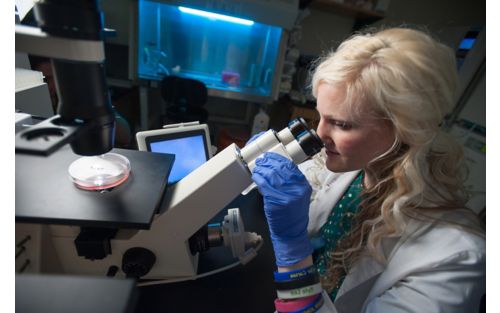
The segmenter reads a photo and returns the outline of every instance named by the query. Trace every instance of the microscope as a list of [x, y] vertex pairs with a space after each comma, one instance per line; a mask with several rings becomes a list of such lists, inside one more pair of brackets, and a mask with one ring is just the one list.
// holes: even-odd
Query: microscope
[[[214, 217], [242, 192], [252, 185], [251, 172], [257, 159], [265, 152], [274, 152], [282, 155], [299, 164], [322, 149], [322, 144], [313, 130], [309, 129], [303, 120], [299, 118], [280, 131], [269, 130], [243, 148], [231, 144], [175, 184], [163, 189], [163, 196], [157, 211], [146, 228], [124, 227], [104, 228], [99, 220], [92, 221], [94, 230], [109, 233], [104, 237], [98, 237], [96, 232], [87, 232], [88, 227], [55, 222], [48, 225], [26, 224], [16, 224], [16, 231], [23, 229], [25, 235], [38, 242], [35, 255], [31, 260], [36, 260], [38, 269], [42, 272], [103, 276], [125, 276], [146, 279], [168, 279], [184, 277], [194, 277], [197, 273], [200, 253], [210, 248], [224, 245], [231, 249], [233, 255], [244, 264], [255, 255], [260, 238], [257, 234], [246, 232], [238, 209], [230, 209], [221, 226], [207, 225]], [[67, 179], [55, 178], [59, 185], [58, 194], [71, 192], [72, 197], [59, 194], [60, 198], [44, 197], [55, 209], [74, 212], [79, 215], [85, 214], [84, 210], [109, 214], [108, 206], [119, 204], [117, 209], [126, 212], [133, 184], [141, 180], [141, 170], [156, 170], [155, 166], [148, 164], [146, 157], [161, 154], [142, 151], [132, 151], [140, 155], [136, 160], [142, 168], [132, 165], [132, 172], [129, 181], [111, 191], [104, 193], [79, 189]], [[142, 181], [142, 196], [155, 198], [155, 194], [148, 181]], [[45, 202], [36, 197], [42, 204], [20, 198], [15, 206], [41, 206]], [[98, 208], [79, 206], [80, 201], [92, 201]], [[145, 204], [140, 201], [136, 205], [139, 212]], [[20, 185], [16, 193], [26, 189]], [[49, 164], [54, 168], [58, 164]], [[23, 240], [21, 235], [16, 240]]]
[[40, 0], [33, 8], [39, 28], [20, 25], [16, 25], [16, 51], [20, 51], [51, 58], [59, 101], [57, 115], [16, 134], [16, 152], [43, 155], [48, 155], [68, 142], [76, 154], [86, 156], [101, 155], [113, 149], [115, 122], [106, 81], [104, 65], [105, 59], [103, 38], [104, 34], [102, 13], [98, 6], [98, 0], [84, 0], [64, 2], [53, 0]]
[[[231, 249], [233, 256], [239, 259], [243, 264], [249, 261], [256, 253], [255, 248], [260, 242], [260, 235], [246, 232], [238, 209], [230, 209], [221, 226], [206, 226], [210, 221], [235, 198], [252, 184], [251, 173], [256, 159], [266, 152], [278, 153], [298, 164], [320, 151], [323, 145], [313, 130], [309, 129], [303, 120], [299, 118], [293, 121], [281, 131], [269, 130], [243, 148], [239, 148], [234, 143], [224, 149], [175, 184], [167, 187], [162, 201], [148, 229], [120, 228], [107, 239], [108, 252], [100, 255], [83, 253], [79, 240], [82, 235], [80, 227], [67, 225], [49, 225], [45, 237], [45, 251], [53, 251], [45, 259], [41, 258], [41, 268], [47, 267], [47, 263], [57, 264], [56, 272], [72, 274], [88, 274], [100, 276], [109, 274], [147, 279], [169, 279], [183, 277], [193, 277], [197, 274], [199, 254], [213, 247], [224, 245]], [[149, 152], [137, 151], [143, 154], [154, 154]], [[79, 189], [80, 194], [89, 192]]]
[[[88, 253], [79, 241], [83, 231], [78, 225], [56, 224], [44, 225], [43, 230], [36, 225], [20, 224], [30, 238], [39, 237], [34, 252], [38, 270], [42, 272], [104, 276], [124, 276], [145, 279], [166, 279], [180, 277], [191, 277], [197, 274], [199, 253], [217, 245], [227, 245], [241, 262], [245, 263], [255, 255], [255, 247], [261, 240], [257, 234], [245, 232], [243, 223], [238, 210], [230, 209], [221, 227], [208, 227], [207, 223], [241, 193], [253, 185], [251, 175], [256, 159], [266, 152], [278, 153], [298, 164], [319, 152], [323, 146], [315, 131], [309, 128], [303, 119], [299, 118], [292, 121], [280, 131], [269, 130], [241, 149], [233, 143], [175, 184], [164, 188], [157, 209], [147, 229], [128, 228], [111, 229], [101, 245], [105, 248], [103, 253]], [[26, 129], [16, 134], [16, 154], [49, 155], [69, 142], [75, 154], [87, 156], [101, 155], [113, 149], [114, 121], [106, 86], [103, 63], [104, 55], [102, 44], [102, 25], [97, 1], [74, 1], [61, 7], [58, 0], [42, 0], [36, 4], [35, 12], [43, 33], [34, 34], [22, 29], [16, 31], [16, 49], [41, 51], [52, 58], [60, 102], [57, 116]], [[46, 40], [62, 41], [61, 47], [71, 46], [62, 60], [46, 49]], [[98, 195], [71, 185], [75, 194], [91, 198]], [[136, 151], [142, 167], [147, 168], [148, 152]], [[139, 176], [132, 163], [131, 180]], [[110, 194], [127, 192], [127, 185], [119, 191], [111, 190]], [[33, 50], [28, 39], [35, 42]], [[73, 28], [67, 23], [77, 23]], [[61, 54], [63, 50], [53, 53]]]

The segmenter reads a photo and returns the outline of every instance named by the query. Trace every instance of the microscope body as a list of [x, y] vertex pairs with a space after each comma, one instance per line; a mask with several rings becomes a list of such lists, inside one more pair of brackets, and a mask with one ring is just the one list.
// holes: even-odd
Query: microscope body
[[141, 278], [152, 279], [196, 275], [198, 263], [198, 253], [193, 254], [190, 249], [189, 238], [212, 218], [244, 189], [253, 182], [247, 170], [241, 163], [234, 152], [238, 148], [233, 144], [222, 151], [196, 170], [168, 189], [161, 211], [154, 218], [149, 230], [119, 230], [114, 238], [110, 240], [111, 254], [100, 260], [91, 260], [78, 256], [74, 241], [79, 231], [79, 227], [50, 225], [48, 228], [53, 246], [60, 263], [61, 271], [65, 273], [105, 275], [111, 266], [122, 267], [122, 258], [126, 251], [132, 248], [139, 247], [149, 250], [156, 256], [156, 262], [149, 272]]
[[[222, 209], [253, 183], [251, 176], [251, 170], [256, 159], [266, 152], [278, 153], [292, 160], [296, 163], [300, 163], [319, 151], [322, 145], [311, 130], [303, 131], [308, 134], [301, 136], [303, 143], [292, 134], [289, 127], [278, 133], [270, 130], [241, 150], [234, 143], [229, 146], [177, 183], [167, 189], [160, 211], [154, 218], [149, 230], [138, 230], [120, 229], [110, 241], [111, 253], [102, 259], [91, 260], [79, 256], [75, 248], [75, 238], [79, 232], [79, 227], [51, 225], [45, 226], [48, 238], [46, 251], [54, 251], [53, 255], [58, 257], [50, 262], [59, 266], [58, 273], [106, 275], [112, 266], [122, 268], [120, 274], [125, 275], [123, 268], [124, 257], [130, 249], [139, 248], [149, 251], [155, 256], [154, 265], [140, 278], [153, 279], [192, 276], [197, 273], [199, 254], [191, 250], [189, 239], [201, 228], [205, 225]], [[311, 137], [315, 145], [313, 150], [307, 148]]]

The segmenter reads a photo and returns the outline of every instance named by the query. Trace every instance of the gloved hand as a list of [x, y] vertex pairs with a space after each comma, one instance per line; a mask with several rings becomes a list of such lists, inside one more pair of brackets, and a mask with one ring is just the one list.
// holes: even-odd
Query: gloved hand
[[289, 266], [299, 262], [311, 254], [313, 249], [307, 235], [308, 215], [311, 194], [312, 190], [306, 178], [292, 161], [278, 154], [266, 152], [263, 157], [256, 160], [252, 176], [260, 192], [263, 196], [265, 214], [269, 225], [270, 233], [278, 266]]
[[254, 135], [246, 142], [245, 146], [249, 145], [252, 142], [265, 133], [266, 133], [266, 131], [262, 131]]

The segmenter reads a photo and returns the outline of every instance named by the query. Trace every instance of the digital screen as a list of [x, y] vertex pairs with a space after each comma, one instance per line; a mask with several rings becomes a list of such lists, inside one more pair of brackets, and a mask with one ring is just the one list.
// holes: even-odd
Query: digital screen
[[461, 42], [459, 48], [459, 49], [466, 50], [470, 50], [472, 47], [476, 39], [474, 38], [464, 38]]
[[172, 184], [177, 182], [186, 176], [201, 165], [207, 161], [205, 143], [203, 135], [197, 135], [193, 136], [164, 140], [150, 143], [150, 151], [154, 152], [163, 153], [175, 154], [175, 160], [168, 180], [168, 184]]

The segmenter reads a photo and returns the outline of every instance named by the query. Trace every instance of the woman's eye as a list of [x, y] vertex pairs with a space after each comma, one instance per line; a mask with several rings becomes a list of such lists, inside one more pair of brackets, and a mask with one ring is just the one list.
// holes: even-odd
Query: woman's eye
[[352, 128], [352, 125], [348, 123], [344, 122], [336, 121], [335, 124], [335, 126], [339, 127], [344, 130], [348, 130]]

